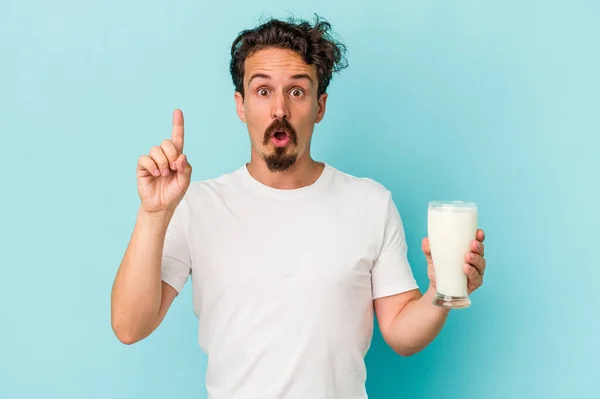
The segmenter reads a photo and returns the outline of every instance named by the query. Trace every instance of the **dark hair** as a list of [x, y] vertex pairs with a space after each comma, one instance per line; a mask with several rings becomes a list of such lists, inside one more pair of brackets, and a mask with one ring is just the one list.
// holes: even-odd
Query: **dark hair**
[[272, 18], [266, 22], [253, 29], [241, 31], [233, 42], [231, 50], [230, 72], [236, 90], [244, 96], [244, 90], [243, 83], [245, 59], [259, 50], [267, 48], [279, 48], [293, 50], [301, 56], [308, 65], [316, 65], [318, 80], [318, 96], [325, 93], [334, 72], [338, 72], [347, 67], [348, 63], [345, 57], [346, 47], [331, 34], [331, 24], [315, 14], [315, 22], [313, 27], [309, 22], [302, 20], [296, 20], [292, 17], [285, 21]]

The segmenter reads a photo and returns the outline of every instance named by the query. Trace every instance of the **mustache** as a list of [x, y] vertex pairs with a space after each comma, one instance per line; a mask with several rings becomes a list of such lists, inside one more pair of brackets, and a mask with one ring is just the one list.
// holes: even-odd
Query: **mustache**
[[271, 137], [275, 132], [280, 131], [284, 131], [288, 133], [293, 143], [297, 145], [297, 135], [296, 131], [292, 125], [291, 125], [287, 119], [275, 119], [271, 124], [265, 131], [263, 141], [264, 145], [268, 144]]

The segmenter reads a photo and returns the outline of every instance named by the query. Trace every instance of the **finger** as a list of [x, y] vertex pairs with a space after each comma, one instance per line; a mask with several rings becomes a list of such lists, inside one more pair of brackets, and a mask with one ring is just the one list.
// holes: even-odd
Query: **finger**
[[423, 252], [427, 255], [430, 255], [431, 253], [430, 245], [428, 237], [425, 237], [422, 241], [422, 248]]
[[484, 256], [484, 244], [481, 242], [477, 240], [473, 240], [471, 244], [471, 251], [473, 252], [481, 255]]
[[165, 154], [167, 158], [169, 165], [169, 166], [172, 170], [176, 170], [175, 167], [175, 162], [180, 154], [171, 140], [164, 140], [161, 144], [161, 148]]
[[182, 110], [176, 109], [173, 113], [173, 120], [172, 135], [171, 139], [174, 143], [175, 147], [179, 153], [183, 153], [184, 143], [184, 120]]
[[160, 172], [157, 165], [154, 160], [147, 156], [141, 156], [138, 161], [138, 175], [141, 177], [150, 176], [148, 175], [160, 176]]
[[185, 154], [180, 154], [174, 163], [175, 165], [175, 170], [179, 173], [184, 173], [184, 174], [190, 171], [192, 166], [188, 163], [187, 158]]
[[484, 242], [485, 238], [485, 234], [483, 230], [482, 229], [478, 229], [476, 235], [476, 239], [480, 241], [480, 242]]
[[465, 263], [464, 268], [464, 272], [468, 277], [468, 278], [472, 284], [476, 286], [481, 286], [483, 277], [472, 265], [466, 264]]
[[163, 176], [169, 175], [170, 170], [168, 160], [163, 150], [159, 147], [155, 146], [150, 150], [150, 156], [157, 165]]
[[187, 158], [185, 154], [181, 154], [178, 159], [175, 163], [177, 168], [177, 175], [176, 175], [178, 183], [181, 189], [185, 192], [190, 183], [191, 177], [191, 172], [192, 168], [190, 164], [187, 162]]
[[434, 261], [432, 259], [431, 252], [430, 243], [428, 237], [425, 237], [422, 241], [422, 250], [425, 256], [428, 263], [429, 264], [430, 264]]
[[476, 268], [479, 273], [483, 274], [485, 269], [486, 263], [485, 258], [477, 254], [471, 252], [466, 255], [466, 260], [468, 264]]

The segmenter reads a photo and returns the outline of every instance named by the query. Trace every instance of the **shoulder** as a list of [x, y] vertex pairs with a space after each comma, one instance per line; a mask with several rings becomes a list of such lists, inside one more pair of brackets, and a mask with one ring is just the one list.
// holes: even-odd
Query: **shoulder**
[[363, 232], [371, 231], [376, 238], [378, 243], [382, 242], [386, 230], [391, 227], [397, 226], [401, 226], [401, 220], [393, 198], [392, 191], [382, 183], [374, 178], [370, 177], [360, 177], [333, 168], [333, 184], [336, 195], [336, 202], [340, 208], [347, 212], [348, 217], [357, 219], [364, 223]]
[[348, 199], [354, 198], [369, 202], [386, 204], [391, 198], [391, 191], [381, 183], [373, 178], [356, 176], [340, 170], [328, 165], [328, 166], [332, 171], [333, 176], [332, 183], [336, 190], [336, 191], [345, 196]]

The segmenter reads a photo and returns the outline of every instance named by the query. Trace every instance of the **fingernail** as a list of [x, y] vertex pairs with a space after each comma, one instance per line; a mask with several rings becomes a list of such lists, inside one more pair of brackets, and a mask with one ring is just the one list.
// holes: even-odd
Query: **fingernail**
[[480, 242], [477, 242], [476, 245], [477, 249], [481, 249], [481, 245]]
[[471, 260], [474, 260], [475, 259], [475, 255], [471, 253], [469, 256], [470, 261]]
[[162, 176], [167, 176], [169, 174], [170, 170], [168, 169], [164, 169], [162, 173], [164, 175]]

